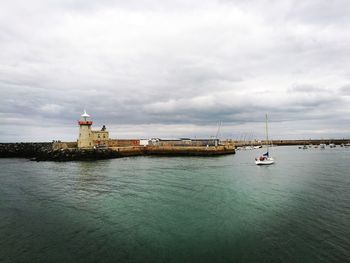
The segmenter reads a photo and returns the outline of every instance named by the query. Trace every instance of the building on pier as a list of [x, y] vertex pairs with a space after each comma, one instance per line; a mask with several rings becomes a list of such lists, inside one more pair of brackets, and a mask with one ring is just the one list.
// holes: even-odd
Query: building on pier
[[90, 148], [107, 146], [108, 144], [109, 137], [109, 133], [106, 129], [105, 125], [104, 124], [101, 130], [92, 130], [91, 127], [93, 123], [91, 119], [89, 113], [88, 115], [84, 109], [84, 113], [81, 115], [81, 119], [78, 121], [79, 129], [78, 148]]

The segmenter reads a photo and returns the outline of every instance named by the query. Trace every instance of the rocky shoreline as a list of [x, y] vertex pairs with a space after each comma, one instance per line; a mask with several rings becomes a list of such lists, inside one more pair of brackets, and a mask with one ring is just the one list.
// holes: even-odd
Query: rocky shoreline
[[213, 147], [135, 147], [116, 147], [101, 149], [80, 149], [76, 148], [58, 149], [54, 149], [53, 143], [0, 143], [0, 158], [9, 158], [13, 157], [24, 158], [28, 158], [34, 161], [66, 161], [95, 160], [126, 157], [133, 156], [213, 156], [231, 154], [235, 153], [234, 147], [221, 146]]

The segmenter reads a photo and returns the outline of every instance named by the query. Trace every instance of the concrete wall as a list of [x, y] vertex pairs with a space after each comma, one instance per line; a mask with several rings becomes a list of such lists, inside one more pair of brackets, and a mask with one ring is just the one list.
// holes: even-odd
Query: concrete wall
[[209, 156], [229, 154], [234, 154], [235, 152], [235, 147], [233, 146], [230, 147], [226, 146], [212, 146], [214, 147], [194, 146], [195, 147], [187, 146], [146, 146], [145, 149], [147, 155], [153, 155], [176, 156]]
[[209, 146], [217, 146], [219, 145], [219, 141], [215, 139], [211, 139], [199, 140], [194, 139], [192, 140], [162, 140], [152, 143], [152, 145], [157, 146], [171, 147], [172, 146], [186, 146], [190, 147]]
[[[93, 140], [92, 142], [92, 146], [86, 147], [84, 148], [93, 148], [93, 146], [100, 144], [104, 144], [109, 147], [125, 147], [140, 146], [140, 140], [132, 139], [112, 139], [108, 140], [104, 140], [106, 141], [100, 140]], [[54, 150], [61, 149], [66, 149], [79, 147], [77, 142], [54, 142], [53, 144], [53, 148]]]
[[136, 146], [140, 146], [140, 140], [134, 139], [112, 139], [108, 141], [108, 147], [125, 147]]

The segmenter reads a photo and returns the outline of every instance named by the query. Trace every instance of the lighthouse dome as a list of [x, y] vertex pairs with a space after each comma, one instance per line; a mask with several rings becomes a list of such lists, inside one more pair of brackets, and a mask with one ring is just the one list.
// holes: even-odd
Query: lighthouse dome
[[90, 117], [89, 113], [88, 115], [85, 109], [84, 112], [81, 116], [81, 117], [85, 118], [89, 118]]

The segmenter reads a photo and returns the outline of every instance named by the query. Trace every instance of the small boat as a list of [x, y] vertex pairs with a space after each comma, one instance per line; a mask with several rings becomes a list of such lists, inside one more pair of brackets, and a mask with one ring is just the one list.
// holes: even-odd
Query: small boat
[[255, 146], [252, 148], [257, 149], [263, 148], [262, 147], [262, 145], [258, 145], [260, 146]]
[[274, 159], [273, 158], [269, 156], [269, 147], [268, 130], [268, 122], [267, 113], [265, 117], [266, 121], [266, 144], [267, 152], [262, 155], [256, 158], [255, 159], [255, 164], [258, 165], [270, 165], [274, 163]]
[[274, 159], [271, 157], [269, 157], [269, 153], [267, 152], [265, 153], [261, 156], [257, 158], [255, 158], [255, 164], [258, 165], [269, 165], [274, 163]]
[[302, 149], [308, 149], [308, 148], [305, 144]]
[[332, 148], [336, 148], [336, 145], [333, 143], [332, 143], [328, 145], [330, 146], [328, 147]]
[[326, 145], [324, 144], [320, 144], [320, 148], [323, 149], [325, 149]]

